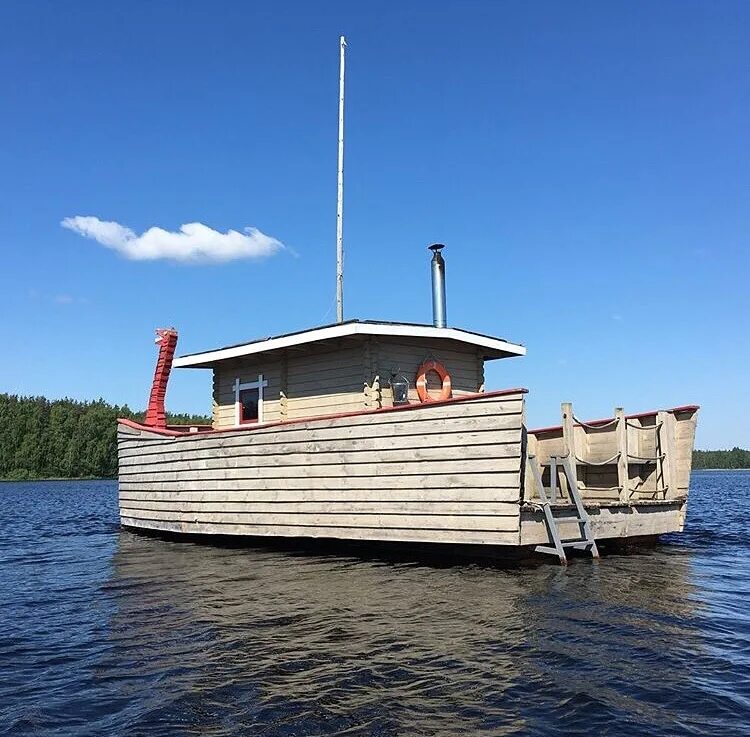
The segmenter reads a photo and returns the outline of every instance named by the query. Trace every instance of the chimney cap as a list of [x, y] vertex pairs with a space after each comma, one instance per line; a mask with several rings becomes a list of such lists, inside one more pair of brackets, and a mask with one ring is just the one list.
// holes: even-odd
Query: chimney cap
[[429, 246], [428, 249], [433, 251], [434, 252], [440, 252], [444, 247], [445, 249], [445, 245], [440, 243], [436, 243], [434, 244]]

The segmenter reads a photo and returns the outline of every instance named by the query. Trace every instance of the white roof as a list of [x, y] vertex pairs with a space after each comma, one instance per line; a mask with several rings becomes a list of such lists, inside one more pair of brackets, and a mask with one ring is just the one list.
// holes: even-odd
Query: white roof
[[526, 355], [526, 347], [500, 339], [450, 327], [440, 328], [429, 325], [425, 325], [352, 320], [339, 324], [326, 326], [280, 336], [267, 338], [199, 353], [181, 356], [174, 360], [173, 366], [177, 368], [207, 368], [219, 361], [263, 353], [296, 346], [351, 336], [380, 336], [450, 340], [484, 349], [486, 359], [491, 359]]

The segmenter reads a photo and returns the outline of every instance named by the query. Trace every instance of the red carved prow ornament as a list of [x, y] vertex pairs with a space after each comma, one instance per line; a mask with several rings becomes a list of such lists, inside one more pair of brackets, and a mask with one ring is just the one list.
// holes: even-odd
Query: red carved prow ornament
[[157, 329], [155, 343], [159, 345], [159, 353], [145, 419], [145, 424], [153, 427], [166, 428], [165, 397], [178, 337], [178, 332], [174, 327], [165, 329]]

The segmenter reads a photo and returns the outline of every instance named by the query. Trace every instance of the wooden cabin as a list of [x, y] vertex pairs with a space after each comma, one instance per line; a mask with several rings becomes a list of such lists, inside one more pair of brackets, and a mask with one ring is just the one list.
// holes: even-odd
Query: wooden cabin
[[[408, 401], [419, 402], [414, 379], [418, 366], [431, 357], [438, 357], [450, 371], [453, 397], [484, 392], [484, 361], [526, 354], [525, 348], [507, 341], [452, 328], [357, 320], [181, 357], [174, 361], [174, 367], [211, 369], [213, 373], [213, 428], [218, 429], [360, 411], [393, 406], [392, 384], [400, 376], [409, 382]], [[440, 395], [440, 381], [432, 371], [427, 377], [429, 394], [435, 399]]]

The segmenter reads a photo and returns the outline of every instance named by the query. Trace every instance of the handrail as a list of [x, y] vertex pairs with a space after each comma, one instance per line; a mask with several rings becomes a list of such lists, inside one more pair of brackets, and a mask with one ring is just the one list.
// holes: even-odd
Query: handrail
[[669, 485], [666, 485], [662, 488], [652, 489], [648, 489], [636, 488], [628, 487], [627, 491], [631, 494], [635, 493], [644, 494], [661, 494], [663, 493], [666, 497], [666, 494], [669, 489]]
[[[621, 454], [620, 451], [610, 458], [604, 461], [597, 462], [589, 461], [582, 459], [576, 455], [574, 456], [575, 460], [583, 465], [600, 466], [607, 465], [612, 463], [620, 458]], [[560, 455], [550, 456], [550, 458], [559, 458], [561, 459], [570, 457], [570, 452], [564, 455]]]
[[589, 423], [583, 421], [579, 419], [574, 415], [572, 415], [574, 422], [580, 426], [590, 429], [595, 430], [600, 430], [608, 428], [618, 423], [620, 418], [614, 418], [608, 422], [603, 424]]
[[628, 460], [632, 459], [637, 461], [650, 462], [655, 462], [663, 460], [667, 456], [664, 453], [660, 455], [653, 457], [644, 457], [631, 454], [628, 454]]
[[655, 425], [638, 425], [628, 421], [626, 421], [626, 425], [631, 428], [639, 430], [659, 430], [663, 424], [663, 422], [656, 423]]
[[599, 466], [608, 465], [620, 459], [621, 453], [618, 451], [615, 455], [608, 459], [600, 462], [589, 461], [581, 459], [576, 455], [575, 457], [577, 461], [584, 465]]

